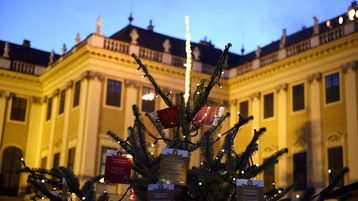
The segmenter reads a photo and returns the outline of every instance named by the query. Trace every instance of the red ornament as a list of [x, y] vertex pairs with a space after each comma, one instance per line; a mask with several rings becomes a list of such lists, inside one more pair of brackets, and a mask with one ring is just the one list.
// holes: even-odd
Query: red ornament
[[110, 183], [125, 183], [125, 179], [128, 178], [129, 180], [132, 166], [132, 156], [123, 152], [115, 150], [107, 150], [107, 155], [106, 159], [105, 172], [104, 178], [105, 182]]

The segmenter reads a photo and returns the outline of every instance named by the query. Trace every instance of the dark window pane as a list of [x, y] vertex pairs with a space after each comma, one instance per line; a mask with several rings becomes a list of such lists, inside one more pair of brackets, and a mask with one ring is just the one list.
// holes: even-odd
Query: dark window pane
[[27, 100], [23, 98], [13, 97], [12, 101], [11, 114], [10, 119], [12, 120], [25, 121], [26, 111]]
[[47, 157], [43, 157], [41, 160], [41, 167], [42, 169], [46, 169], [47, 159]]
[[65, 102], [66, 94], [66, 90], [62, 90], [60, 94], [60, 101], [59, 114], [62, 114], [64, 111]]
[[74, 97], [73, 103], [73, 107], [77, 106], [79, 103], [80, 93], [81, 81], [77, 81], [75, 84]]
[[67, 164], [68, 170], [69, 168], [72, 172], [74, 167], [75, 153], [75, 148], [71, 148], [70, 150], [69, 148], [68, 155], [68, 159]]
[[48, 100], [47, 107], [47, 111], [46, 120], [49, 120], [51, 118], [52, 104], [53, 99], [51, 96]]
[[248, 116], [248, 101], [242, 101], [244, 102], [240, 102], [240, 115], [245, 118], [249, 117]]
[[108, 79], [107, 86], [106, 103], [108, 105], [120, 107], [121, 105], [121, 88], [122, 84], [120, 81], [112, 80]]
[[[265, 169], [264, 170], [264, 192], [267, 192], [272, 190], [273, 188], [273, 184], [275, 181], [275, 172], [274, 165], [270, 166]], [[266, 158], [265, 160], [267, 160]]]
[[60, 153], [56, 153], [54, 156], [53, 163], [53, 168], [58, 168], [59, 167]]
[[[328, 148], [328, 169], [330, 169], [331, 170], [333, 175], [336, 175], [342, 170], [343, 166], [343, 153], [342, 146], [338, 146], [340, 147], [336, 147]], [[343, 186], [344, 184], [343, 178], [338, 184], [339, 186]], [[330, 176], [330, 182], [332, 178]]]
[[264, 96], [264, 118], [266, 118], [273, 117], [274, 115], [274, 98], [273, 93], [271, 93]]
[[328, 75], [325, 77], [326, 85], [325, 89], [326, 91], [326, 103], [330, 103], [332, 102], [339, 101], [340, 99], [340, 95], [339, 78], [339, 73], [333, 73], [335, 74]]
[[155, 90], [151, 88], [147, 87], [143, 87], [142, 92], [142, 111], [145, 112], [153, 112], [155, 109]]
[[293, 94], [292, 101], [293, 99], [293, 111], [296, 111], [304, 109], [304, 84], [301, 84], [297, 85], [292, 88]]
[[296, 183], [297, 184], [296, 189], [301, 190], [302, 190], [306, 189], [307, 185], [307, 179], [306, 156], [306, 152], [304, 152], [300, 153], [294, 154], [294, 183]]
[[105, 170], [106, 158], [107, 150], [113, 149], [114, 148], [102, 147], [101, 154], [100, 169], [99, 175], [100, 173], [100, 175], [104, 175], [105, 174]]

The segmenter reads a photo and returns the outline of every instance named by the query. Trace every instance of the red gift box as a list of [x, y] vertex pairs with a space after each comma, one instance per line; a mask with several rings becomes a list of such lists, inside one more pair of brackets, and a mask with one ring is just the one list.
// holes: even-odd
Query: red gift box
[[216, 126], [220, 117], [221, 117], [224, 111], [224, 107], [202, 107], [200, 111], [198, 112], [194, 118], [193, 123], [193, 124], [200, 125], [205, 125]]
[[157, 112], [152, 112], [152, 114], [155, 120], [159, 123], [165, 128], [171, 128], [178, 127], [179, 125], [179, 105], [156, 111]]

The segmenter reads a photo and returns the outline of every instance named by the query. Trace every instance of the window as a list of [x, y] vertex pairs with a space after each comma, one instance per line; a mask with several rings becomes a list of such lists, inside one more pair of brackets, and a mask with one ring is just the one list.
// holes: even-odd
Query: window
[[60, 103], [59, 110], [59, 114], [62, 114], [64, 111], [65, 101], [66, 95], [66, 91], [64, 90], [62, 90], [60, 94]]
[[303, 83], [292, 87], [292, 97], [293, 111], [296, 111], [304, 109], [304, 85]]
[[69, 148], [68, 155], [68, 159], [67, 164], [68, 170], [69, 168], [72, 172], [74, 167], [75, 152], [75, 148], [71, 148], [70, 150]]
[[60, 153], [55, 153], [57, 154], [54, 154], [53, 164], [53, 168], [58, 168], [59, 167]]
[[240, 102], [240, 115], [245, 118], [248, 118], [248, 101], [242, 101], [244, 102]]
[[51, 96], [48, 100], [47, 105], [47, 111], [46, 120], [47, 120], [51, 119], [51, 115], [52, 107], [53, 98]]
[[77, 81], [75, 84], [74, 94], [73, 107], [75, 107], [79, 104], [80, 90], [81, 85], [81, 81]]
[[325, 88], [326, 96], [326, 103], [329, 103], [337, 101], [340, 99], [340, 95], [339, 78], [339, 73], [335, 73], [333, 74], [327, 75], [325, 78], [326, 90]]
[[42, 169], [46, 169], [47, 159], [47, 157], [43, 157], [41, 160], [41, 167]]
[[268, 118], [273, 117], [274, 113], [274, 97], [273, 93], [271, 93], [264, 96], [264, 118]]
[[[343, 153], [342, 146], [337, 146], [339, 147], [334, 147], [328, 148], [328, 169], [331, 170], [333, 175], [337, 175], [339, 171], [343, 168]], [[338, 186], [342, 186], [344, 185], [344, 181], [342, 179], [338, 184]], [[329, 177], [330, 181], [333, 178]]]
[[13, 97], [12, 102], [11, 115], [10, 119], [12, 120], [25, 121], [26, 109], [27, 104], [27, 100], [23, 98]]
[[294, 163], [294, 183], [296, 183], [297, 184], [296, 189], [301, 190], [302, 190], [306, 189], [307, 185], [307, 178], [306, 157], [306, 152], [301, 152], [303, 153], [298, 153], [293, 155]]
[[153, 112], [155, 109], [155, 90], [149, 87], [145, 87], [145, 85], [142, 89], [142, 111], [145, 112]]
[[119, 81], [108, 79], [107, 84], [107, 85], [106, 104], [108, 105], [120, 107], [121, 105], [121, 91], [122, 83]]
[[100, 169], [99, 175], [100, 173], [100, 175], [104, 175], [105, 173], [105, 166], [106, 162], [107, 150], [113, 149], [114, 148], [102, 147], [101, 154]]
[[[265, 169], [264, 170], [264, 192], [267, 192], [272, 190], [273, 188], [273, 184], [275, 181], [275, 172], [274, 165], [270, 166]], [[266, 160], [268, 159], [263, 159]]]

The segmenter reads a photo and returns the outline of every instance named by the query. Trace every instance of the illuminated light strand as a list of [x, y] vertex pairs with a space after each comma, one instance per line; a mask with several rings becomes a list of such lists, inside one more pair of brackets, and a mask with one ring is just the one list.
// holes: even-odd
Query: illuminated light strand
[[189, 100], [191, 80], [191, 72], [192, 68], [191, 63], [192, 60], [191, 55], [191, 47], [190, 40], [191, 38], [189, 30], [189, 17], [187, 16], [185, 17], [186, 27], [186, 53], [187, 59], [186, 57], [186, 62], [185, 67], [186, 65], [185, 83], [185, 86], [184, 101], [186, 105], [188, 101]]

